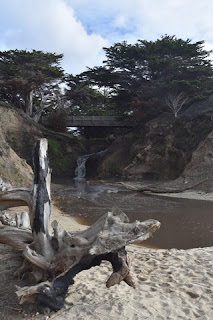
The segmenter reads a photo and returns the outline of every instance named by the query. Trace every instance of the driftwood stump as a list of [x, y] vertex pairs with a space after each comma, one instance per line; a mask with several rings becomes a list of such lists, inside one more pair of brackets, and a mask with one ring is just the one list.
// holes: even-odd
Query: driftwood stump
[[127, 215], [119, 209], [115, 207], [85, 231], [74, 233], [59, 229], [57, 221], [52, 222], [53, 233], [50, 232], [49, 224], [49, 220], [51, 212], [50, 177], [50, 173], [47, 154], [48, 144], [46, 139], [42, 139], [35, 145], [34, 158], [34, 180], [32, 189], [22, 188], [18, 188], [6, 185], [0, 180], [0, 210], [5, 210], [10, 207], [26, 205], [29, 207], [29, 215], [25, 212], [20, 216], [9, 217], [6, 212], [0, 215], [0, 221], [4, 224], [0, 228], [0, 242], [8, 244], [22, 253], [23, 259], [23, 264], [15, 273], [16, 276], [21, 276], [28, 273], [29, 281], [35, 285], [16, 289], [16, 294], [20, 303], [27, 301], [36, 302], [40, 312], [47, 307], [51, 310], [57, 311], [63, 307], [66, 294], [69, 286], [74, 283], [73, 279], [77, 273], [95, 266], [100, 265], [102, 260], [108, 260], [112, 265], [112, 273], [105, 286], [110, 287], [121, 282], [123, 279], [129, 286], [135, 287], [130, 272], [129, 260], [125, 248], [126, 244], [139, 240], [144, 240], [148, 238], [160, 227], [160, 223], [155, 220], [149, 220], [142, 222], [136, 221], [130, 224]]

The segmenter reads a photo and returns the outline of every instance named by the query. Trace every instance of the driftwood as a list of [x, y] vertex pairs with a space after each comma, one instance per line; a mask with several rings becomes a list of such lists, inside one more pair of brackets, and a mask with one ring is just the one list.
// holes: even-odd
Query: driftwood
[[9, 185], [4, 184], [1, 178], [0, 179], [0, 189], [1, 193], [0, 204], [0, 210], [5, 210], [8, 208], [22, 206], [28, 206], [31, 211], [31, 200], [32, 198], [31, 193], [31, 189], [27, 188], [17, 187], [13, 187]]
[[164, 183], [147, 184], [134, 182], [121, 182], [122, 185], [128, 189], [132, 190], [133, 191], [145, 192], [162, 194], [165, 193], [180, 193], [197, 187], [203, 183], [208, 179], [206, 178], [202, 180], [195, 183], [190, 183], [186, 185], [183, 185], [183, 183], [177, 182], [175, 183], [170, 181], [171, 187], [167, 186], [170, 184], [168, 182]]
[[128, 218], [121, 210], [115, 207], [89, 228], [81, 232], [73, 233], [64, 230], [60, 230], [56, 221], [52, 223], [53, 233], [50, 232], [49, 224], [51, 199], [50, 192], [50, 171], [48, 166], [47, 147], [47, 139], [41, 139], [36, 145], [34, 155], [34, 181], [32, 190], [25, 188], [17, 188], [6, 185], [1, 181], [0, 198], [0, 209], [27, 204], [29, 208], [29, 215], [25, 212], [18, 216], [10, 217], [5, 213], [0, 214], [0, 220], [4, 226], [0, 227], [0, 242], [8, 244], [22, 253], [23, 259], [23, 264], [15, 273], [16, 276], [28, 275], [29, 282], [35, 285], [16, 289], [16, 294], [20, 303], [27, 301], [36, 302], [39, 310], [40, 311], [46, 308], [56, 311], [63, 307], [65, 298], [69, 285], [73, 284], [75, 275], [80, 272], [100, 264], [102, 260], [108, 260], [112, 265], [113, 271], [106, 284], [107, 288], [120, 283], [123, 279], [129, 286], [135, 287], [130, 272], [130, 265], [125, 246], [127, 244], [139, 240], [144, 240], [151, 236], [160, 226], [159, 222], [155, 220], [149, 220], [142, 222], [136, 221], [133, 223], [129, 223]]

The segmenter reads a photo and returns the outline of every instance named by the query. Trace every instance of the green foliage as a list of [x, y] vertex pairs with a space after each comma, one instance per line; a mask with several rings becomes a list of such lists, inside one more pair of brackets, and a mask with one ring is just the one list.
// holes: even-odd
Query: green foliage
[[7, 107], [9, 107], [9, 104], [8, 103], [4, 101], [0, 101], [0, 106]]
[[139, 40], [133, 45], [126, 42], [117, 43], [109, 48], [104, 48], [107, 58], [104, 62], [104, 66], [91, 68], [82, 74], [84, 78], [90, 80], [91, 84], [111, 89], [112, 99], [117, 108], [123, 113], [136, 112], [139, 111], [144, 118], [150, 112], [155, 115], [163, 111], [164, 105], [164, 98], [168, 92], [184, 92], [189, 98], [188, 103], [192, 103], [194, 95], [198, 95], [207, 96], [213, 92], [213, 73], [211, 61], [208, 59], [210, 52], [204, 49], [204, 41], [200, 41], [192, 43], [190, 39], [185, 40], [179, 39], [174, 36], [165, 35], [155, 41]]
[[54, 154], [55, 156], [59, 156], [60, 154], [60, 145], [58, 141], [52, 139], [48, 139], [48, 144], [50, 152]]
[[59, 142], [59, 141], [52, 139], [48, 139], [49, 153], [50, 161], [53, 167], [54, 167], [54, 171], [55, 175], [62, 174], [66, 173], [68, 171], [71, 164], [71, 160], [69, 156], [65, 153], [64, 152], [63, 147]]
[[49, 122], [49, 127], [53, 129], [54, 129], [54, 131], [62, 132], [66, 132], [66, 113], [64, 109], [57, 109], [50, 114], [48, 122]]
[[71, 133], [66, 133], [58, 132], [59, 135], [67, 137], [71, 139], [74, 139], [74, 135]]
[[62, 77], [63, 72], [59, 65], [61, 59], [64, 55], [52, 53], [45, 53], [41, 51], [32, 50], [32, 51], [21, 50], [17, 50], [12, 50], [0, 52], [0, 61], [1, 79], [6, 80], [16, 80], [28, 81], [32, 83], [43, 83], [44, 79], [47, 80], [54, 78]]
[[[57, 132], [57, 135], [59, 135], [67, 137], [71, 139], [75, 139], [75, 136], [71, 133]], [[48, 128], [47, 128], [41, 124], [38, 124], [41, 129], [45, 131], [50, 133], [55, 134], [55, 131], [51, 130]]]
[[65, 78], [66, 86], [67, 88], [65, 94], [66, 98], [69, 100], [71, 107], [71, 114], [76, 115], [82, 114], [87, 115], [110, 115], [111, 104], [111, 100], [109, 98], [106, 93], [100, 91], [92, 87], [87, 80], [80, 76], [67, 75]]
[[26, 111], [27, 99], [29, 99], [29, 93], [34, 90], [40, 88], [44, 84], [49, 83], [54, 80], [62, 78], [63, 72], [59, 64], [63, 56], [62, 54], [58, 54], [33, 50], [31, 51], [21, 50], [0, 51], [0, 99], [10, 103], [17, 107], [21, 108]]

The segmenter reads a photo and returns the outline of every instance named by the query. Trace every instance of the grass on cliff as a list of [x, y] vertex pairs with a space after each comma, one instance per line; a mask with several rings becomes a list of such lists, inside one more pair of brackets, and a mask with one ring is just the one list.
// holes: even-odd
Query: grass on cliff
[[50, 133], [59, 135], [67, 137], [71, 139], [73, 139], [76, 137], [71, 133], [60, 132], [54, 131], [46, 127], [39, 123], [40, 128], [43, 130], [45, 130], [45, 131]]
[[66, 172], [70, 169], [69, 168], [71, 160], [69, 156], [64, 152], [63, 147], [57, 140], [51, 139], [49, 137], [48, 141], [49, 149], [49, 156], [53, 166], [54, 166], [54, 171], [57, 172], [57, 171], [60, 172], [60, 171], [65, 173]]

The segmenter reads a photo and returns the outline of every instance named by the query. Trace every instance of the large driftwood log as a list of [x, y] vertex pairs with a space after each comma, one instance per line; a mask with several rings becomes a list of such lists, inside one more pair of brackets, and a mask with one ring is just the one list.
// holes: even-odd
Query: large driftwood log
[[85, 231], [73, 233], [64, 230], [60, 230], [56, 221], [52, 223], [53, 234], [49, 228], [50, 206], [51, 197], [50, 194], [50, 171], [48, 166], [47, 147], [47, 139], [41, 139], [36, 145], [34, 155], [34, 181], [32, 190], [7, 186], [1, 181], [0, 192], [0, 208], [4, 209], [15, 205], [20, 205], [27, 204], [29, 208], [29, 215], [30, 225], [25, 212], [20, 218], [16, 215], [10, 218], [6, 213], [0, 214], [0, 220], [5, 226], [0, 227], [0, 242], [8, 244], [22, 253], [24, 259], [23, 264], [14, 274], [20, 276], [28, 274], [30, 282], [34, 281], [34, 286], [19, 288], [16, 293], [20, 303], [27, 301], [32, 301], [37, 303], [39, 310], [46, 308], [56, 311], [63, 307], [65, 298], [69, 285], [71, 285], [76, 274], [93, 266], [100, 265], [102, 260], [108, 260], [112, 265], [113, 272], [106, 283], [107, 287], [118, 284], [123, 280], [129, 285], [134, 287], [130, 271], [129, 259], [125, 247], [126, 244], [139, 240], [144, 240], [151, 236], [160, 226], [159, 222], [155, 220], [149, 220], [142, 222], [136, 221], [130, 224], [128, 218], [120, 209], [114, 207], [93, 225]]
[[48, 260], [52, 260], [54, 253], [51, 243], [51, 238], [49, 232], [49, 220], [51, 211], [50, 204], [51, 199], [50, 192], [50, 172], [47, 154], [48, 144], [47, 139], [42, 139], [36, 143], [34, 155], [34, 179], [32, 197], [32, 210], [31, 223], [33, 235], [35, 246], [35, 251], [39, 254], [43, 256]]
[[[153, 193], [161, 194], [166, 193], [180, 193], [189, 190], [193, 189], [204, 183], [207, 179], [207, 178], [204, 179], [195, 183], [190, 183], [186, 185], [185, 186], [183, 182], [181, 183], [175, 182], [177, 183], [172, 182], [168, 183], [169, 182], [164, 182], [152, 184], [149, 183], [147, 184], [135, 182], [121, 182], [122, 185], [128, 189], [135, 191]], [[168, 185], [170, 184], [171, 186]]]

